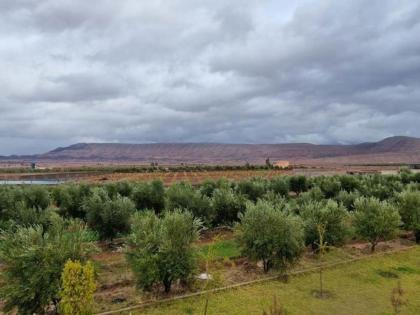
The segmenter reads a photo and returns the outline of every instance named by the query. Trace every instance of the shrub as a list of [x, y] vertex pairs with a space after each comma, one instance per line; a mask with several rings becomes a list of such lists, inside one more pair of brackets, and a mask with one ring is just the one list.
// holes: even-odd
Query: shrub
[[265, 273], [273, 267], [284, 267], [296, 261], [302, 252], [303, 246], [303, 231], [302, 224], [299, 218], [285, 213], [268, 202], [261, 200], [256, 204], [248, 203], [245, 213], [240, 215], [240, 222], [236, 227], [236, 238], [242, 249], [243, 254], [254, 260], [262, 260], [264, 269]]
[[44, 186], [40, 185], [35, 185], [33, 186], [29, 186], [24, 188], [23, 193], [24, 191], [24, 200], [28, 208], [39, 208], [43, 209], [47, 208], [50, 204], [50, 196], [49, 192]]
[[68, 260], [65, 265], [61, 277], [62, 286], [60, 293], [59, 313], [62, 315], [88, 315], [93, 314], [93, 297], [96, 287], [94, 276], [94, 270], [93, 265], [90, 261], [83, 265], [78, 261]]
[[340, 181], [333, 177], [324, 177], [320, 183], [320, 187], [326, 199], [327, 197], [328, 199], [333, 198], [339, 193], [341, 189], [341, 185]]
[[19, 314], [43, 314], [46, 306], [52, 303], [56, 305], [59, 299], [60, 276], [66, 261], [70, 259], [84, 261], [92, 250], [92, 245], [83, 242], [86, 230], [84, 225], [73, 221], [65, 222], [59, 220], [46, 232], [41, 226], [27, 227], [20, 227], [15, 231], [0, 231], [0, 260], [3, 266], [1, 275], [0, 298], [5, 302], [4, 311], [9, 312], [16, 308]]
[[285, 177], [278, 177], [271, 179], [269, 185], [269, 189], [275, 193], [285, 197], [287, 197], [289, 192], [289, 183]]
[[244, 211], [246, 206], [246, 199], [241, 195], [236, 194], [232, 189], [216, 189], [213, 194], [212, 203], [212, 207], [215, 214], [215, 217], [213, 221], [214, 225], [225, 224], [230, 225], [238, 220], [238, 215]]
[[52, 192], [52, 196], [60, 210], [60, 212], [63, 216], [73, 218], [80, 218], [84, 219], [86, 215], [83, 206], [84, 199], [90, 196], [91, 190], [89, 186], [84, 184], [71, 184], [69, 185], [60, 185], [55, 187]]
[[354, 223], [357, 234], [364, 239], [368, 240], [371, 244], [371, 250], [374, 251], [376, 246], [380, 240], [386, 240], [394, 237], [400, 224], [400, 217], [395, 207], [386, 201], [381, 201], [376, 198], [360, 198], [355, 201]]
[[134, 203], [126, 197], [122, 197], [119, 195], [114, 199], [110, 199], [106, 192], [100, 188], [95, 190], [92, 196], [85, 200], [84, 207], [86, 211], [88, 224], [93, 230], [97, 231], [101, 239], [112, 239], [121, 234], [128, 232], [130, 227], [130, 216], [134, 213], [135, 209]]
[[142, 210], [146, 209], [153, 210], [157, 213], [159, 213], [164, 209], [165, 203], [164, 197], [165, 193], [163, 183], [160, 181], [156, 180], [149, 183], [140, 183], [135, 185], [132, 192], [131, 198], [134, 202], [137, 209]]
[[359, 198], [360, 197], [360, 193], [356, 191], [349, 192], [345, 190], [343, 190], [339, 192], [335, 199], [338, 203], [340, 203], [344, 205], [348, 211], [353, 211], [354, 209], [354, 204], [358, 197]]
[[319, 238], [318, 226], [322, 225], [325, 230], [324, 239], [328, 245], [334, 246], [343, 244], [347, 235], [347, 222], [348, 214], [344, 207], [331, 200], [324, 202], [311, 202], [304, 205], [300, 213], [304, 221], [305, 233], [305, 238], [306, 244], [311, 245], [315, 248]]
[[302, 175], [300, 176], [294, 176], [290, 177], [289, 182], [290, 190], [294, 192], [298, 195], [303, 192], [307, 191], [309, 187], [307, 180], [308, 179], [304, 176]]
[[171, 210], [179, 209], [183, 209], [191, 212], [194, 216], [203, 220], [208, 224], [213, 221], [214, 215], [209, 198], [201, 195], [199, 191], [195, 191], [191, 185], [186, 183], [175, 183], [168, 188], [166, 192], [166, 209]]
[[256, 201], [264, 195], [267, 190], [267, 182], [261, 179], [253, 179], [251, 180], [240, 181], [237, 185], [237, 189], [238, 193], [248, 197], [246, 198], [255, 202]]
[[178, 210], [171, 212], [166, 212], [163, 218], [158, 218], [153, 212], [138, 213], [134, 215], [132, 229], [132, 233], [128, 239], [127, 260], [132, 269], [135, 276], [137, 287], [146, 290], [150, 290], [156, 283], [163, 283], [166, 292], [170, 291], [172, 283], [177, 280], [187, 281], [190, 278], [197, 266], [196, 254], [192, 244], [198, 237], [199, 228], [201, 224], [191, 213]]
[[410, 191], [404, 191], [398, 195], [397, 200], [398, 207], [404, 226], [406, 229], [414, 231], [417, 243], [420, 243], [420, 192]]

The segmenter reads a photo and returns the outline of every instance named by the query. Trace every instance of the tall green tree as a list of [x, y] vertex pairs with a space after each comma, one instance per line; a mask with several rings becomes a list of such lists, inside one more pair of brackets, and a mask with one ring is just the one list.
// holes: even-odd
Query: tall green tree
[[129, 264], [135, 276], [137, 288], [138, 287], [144, 290], [150, 290], [156, 283], [162, 283], [166, 292], [170, 291], [173, 282], [177, 280], [187, 281], [191, 277], [197, 266], [196, 252], [192, 245], [197, 238], [201, 224], [199, 220], [195, 219], [190, 212], [183, 212], [180, 210], [175, 210], [170, 212], [166, 212], [162, 218], [157, 217], [153, 212], [136, 213], [133, 218], [132, 233], [128, 239], [128, 246], [126, 256]]
[[414, 231], [417, 244], [420, 243], [420, 191], [404, 191], [397, 196], [397, 203], [398, 207], [404, 226], [407, 230], [411, 230]]
[[344, 242], [348, 233], [348, 213], [344, 207], [336, 202], [331, 200], [320, 202], [310, 202], [305, 204], [301, 209], [300, 214], [304, 221], [306, 244], [311, 245], [315, 248], [319, 239], [319, 226], [322, 226], [323, 230], [323, 240], [327, 243], [332, 246], [342, 245]]
[[274, 267], [286, 267], [296, 261], [300, 256], [302, 252], [304, 244], [304, 236], [302, 223], [299, 218], [288, 214], [277, 208], [271, 203], [260, 199], [256, 204], [248, 203], [245, 213], [240, 215], [240, 222], [236, 227], [236, 238], [241, 247], [243, 254], [254, 260], [263, 262], [264, 271], [267, 272]]
[[356, 233], [361, 237], [369, 241], [371, 245], [371, 251], [373, 252], [379, 241], [390, 239], [395, 236], [400, 225], [400, 216], [396, 208], [390, 203], [386, 201], [381, 201], [376, 198], [373, 197], [369, 198], [358, 198], [355, 203], [354, 222]]
[[84, 208], [86, 212], [87, 220], [88, 224], [93, 230], [97, 231], [101, 239], [109, 239], [111, 240], [120, 234], [123, 234], [129, 231], [130, 227], [130, 218], [135, 210], [135, 205], [129, 198], [118, 195], [112, 200], [104, 189], [100, 188], [94, 191], [92, 196], [86, 199], [84, 204]]

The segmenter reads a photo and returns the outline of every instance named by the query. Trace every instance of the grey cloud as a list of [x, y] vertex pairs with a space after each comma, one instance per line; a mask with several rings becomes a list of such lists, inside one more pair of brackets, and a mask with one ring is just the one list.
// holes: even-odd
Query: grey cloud
[[420, 4], [415, 0], [325, 1], [302, 0], [291, 3], [252, 0], [214, 1], [195, 0], [149, 1], [128, 0], [118, 1], [104, 0], [97, 2], [78, 0], [2, 0], [0, 4], [0, 69], [0, 154], [39, 152], [80, 141], [141, 142], [286, 142], [349, 143], [374, 140], [393, 135], [420, 136], [417, 125], [420, 118]]

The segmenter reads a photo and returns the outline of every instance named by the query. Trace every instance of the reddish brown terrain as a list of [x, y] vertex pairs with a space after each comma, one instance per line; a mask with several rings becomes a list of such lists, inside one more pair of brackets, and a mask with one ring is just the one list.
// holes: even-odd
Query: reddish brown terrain
[[391, 137], [375, 143], [365, 143], [353, 145], [317, 145], [305, 143], [283, 144], [226, 144], [204, 143], [175, 143], [141, 144], [82, 143], [56, 149], [41, 155], [4, 157], [3, 160], [31, 160], [40, 162], [61, 163], [137, 163], [147, 164], [153, 162], [164, 164], [196, 163], [205, 164], [243, 164], [247, 162], [254, 164], [263, 164], [268, 157], [271, 161], [280, 160], [287, 160], [294, 164], [322, 165], [327, 164], [373, 164], [404, 163], [420, 163], [420, 139], [407, 137]]

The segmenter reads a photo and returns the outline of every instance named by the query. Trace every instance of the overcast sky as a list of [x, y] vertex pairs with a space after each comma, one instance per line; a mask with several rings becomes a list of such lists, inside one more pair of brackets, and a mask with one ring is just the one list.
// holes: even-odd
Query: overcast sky
[[420, 136], [420, 1], [392, 0], [313, 1], [215, 0], [97, 0], [0, 0], [0, 154], [36, 153], [78, 142], [209, 142], [254, 143], [304, 142], [321, 143], [351, 143], [377, 140], [392, 135]]

